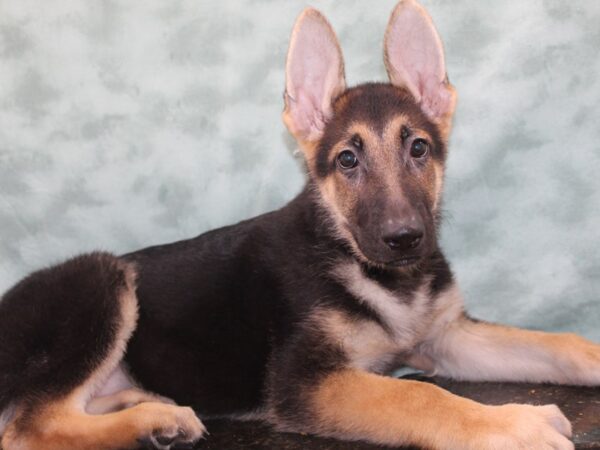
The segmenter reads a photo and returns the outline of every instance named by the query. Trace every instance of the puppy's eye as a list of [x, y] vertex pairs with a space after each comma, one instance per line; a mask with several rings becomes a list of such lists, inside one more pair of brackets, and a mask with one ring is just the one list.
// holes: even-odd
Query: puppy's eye
[[410, 151], [410, 155], [414, 158], [421, 158], [425, 156], [428, 152], [429, 148], [429, 144], [424, 139], [418, 138], [412, 142]]
[[343, 169], [350, 169], [355, 167], [358, 163], [358, 159], [356, 155], [352, 151], [348, 150], [344, 150], [338, 155], [337, 159], [339, 166]]

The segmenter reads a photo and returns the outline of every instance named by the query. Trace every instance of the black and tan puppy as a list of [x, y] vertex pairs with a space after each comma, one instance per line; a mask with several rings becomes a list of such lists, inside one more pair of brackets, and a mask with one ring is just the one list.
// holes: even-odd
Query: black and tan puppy
[[434, 449], [572, 449], [570, 424], [555, 406], [508, 405], [491, 407], [452, 395], [433, 385], [385, 377], [388, 371], [403, 364], [459, 379], [525, 381], [600, 385], [600, 346], [573, 335], [526, 331], [470, 320], [436, 239], [442, 181], [456, 93], [447, 81], [442, 45], [427, 13], [412, 0], [404, 0], [393, 11], [385, 37], [385, 60], [391, 84], [365, 84], [347, 89], [341, 52], [332, 28], [319, 12], [308, 8], [295, 24], [288, 53], [284, 121], [304, 152], [309, 179], [302, 193], [280, 210], [182, 242], [150, 248], [119, 257], [101, 253], [85, 255], [31, 275], [4, 295], [0, 308], [0, 402], [3, 450], [123, 449], [144, 445], [159, 449], [187, 448], [206, 432], [196, 415], [265, 420], [279, 429], [394, 445], [415, 444]]

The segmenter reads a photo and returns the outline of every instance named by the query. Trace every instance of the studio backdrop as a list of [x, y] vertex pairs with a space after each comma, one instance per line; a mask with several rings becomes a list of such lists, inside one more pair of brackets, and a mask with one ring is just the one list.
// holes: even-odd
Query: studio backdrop
[[[181, 239], [282, 206], [300, 190], [304, 180], [302, 163], [281, 121], [285, 54], [293, 21], [307, 3], [296, 0], [221, 0], [157, 1], [1, 0], [0, 5], [0, 291], [4, 291], [28, 272], [84, 251], [99, 249], [122, 253], [142, 247]], [[447, 169], [442, 242], [473, 316], [532, 328], [575, 331], [600, 342], [600, 44], [600, 2], [593, 0], [423, 0], [444, 40], [449, 78], [458, 90], [458, 104]], [[396, 0], [311, 1], [329, 17], [343, 45], [348, 83], [386, 80], [382, 56], [383, 31]]]

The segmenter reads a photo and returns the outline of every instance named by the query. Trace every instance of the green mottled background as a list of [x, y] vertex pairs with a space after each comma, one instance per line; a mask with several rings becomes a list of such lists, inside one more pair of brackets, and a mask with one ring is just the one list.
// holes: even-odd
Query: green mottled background
[[[278, 207], [299, 191], [303, 181], [301, 168], [281, 121], [284, 59], [290, 28], [305, 2], [277, 0], [124, 1], [74, 0], [0, 0], [0, 292], [34, 269], [85, 250], [104, 249], [120, 252], [186, 237]], [[445, 42], [450, 79], [458, 88], [459, 100], [447, 178], [443, 243], [474, 315], [524, 326], [558, 330], [570, 329], [600, 341], [600, 2], [595, 0], [453, 0], [424, 0]], [[337, 29], [345, 54], [349, 82], [384, 79], [381, 49], [384, 26], [395, 1], [324, 0], [311, 3], [325, 12]]]

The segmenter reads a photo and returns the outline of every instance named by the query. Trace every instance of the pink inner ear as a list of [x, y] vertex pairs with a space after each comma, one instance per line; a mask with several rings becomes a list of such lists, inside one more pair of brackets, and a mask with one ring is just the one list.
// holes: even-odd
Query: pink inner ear
[[412, 0], [404, 0], [394, 11], [386, 32], [386, 60], [388, 70], [392, 83], [409, 89], [417, 101], [421, 103], [423, 110], [433, 118], [439, 118], [451, 111], [453, 98], [446, 82], [446, 71], [442, 44], [429, 16], [422, 7]]
[[[309, 140], [311, 136], [316, 136], [324, 130], [325, 119], [319, 108], [318, 100], [312, 96], [310, 90], [305, 91], [302, 87], [296, 88], [295, 96], [288, 99], [289, 111], [292, 116], [294, 129], [294, 133], [300, 134], [304, 139]], [[291, 96], [288, 91], [288, 95]]]
[[286, 68], [286, 88], [287, 96], [286, 100], [291, 122], [292, 131], [307, 140], [315, 140], [323, 132], [325, 121], [331, 116], [331, 104], [333, 97], [344, 88], [343, 67], [342, 57], [334, 34], [329, 25], [321, 14], [314, 10], [308, 10], [299, 17], [293, 33]]
[[[440, 118], [453, 111], [454, 103], [454, 97], [445, 80], [440, 82], [435, 79], [431, 78], [426, 81], [426, 86], [423, 90], [421, 105], [424, 112], [429, 116], [435, 118]], [[428, 86], [427, 83], [431, 83]]]

